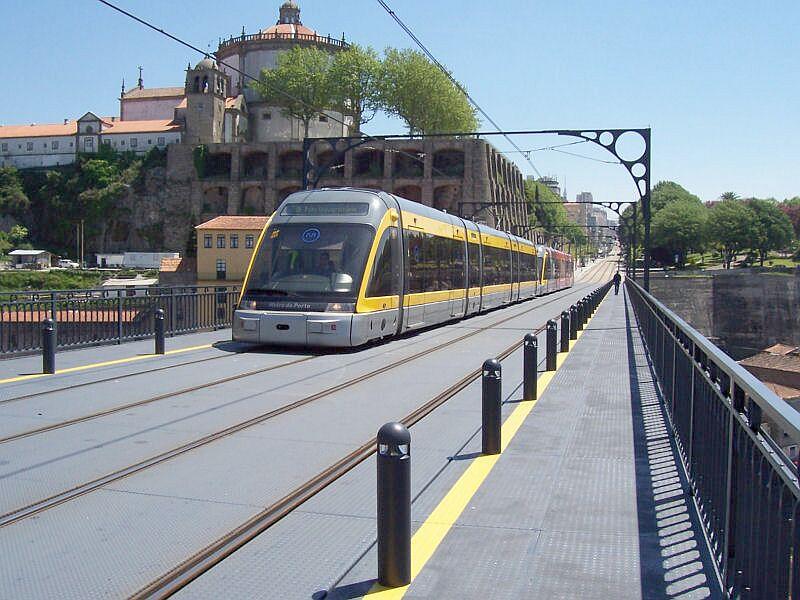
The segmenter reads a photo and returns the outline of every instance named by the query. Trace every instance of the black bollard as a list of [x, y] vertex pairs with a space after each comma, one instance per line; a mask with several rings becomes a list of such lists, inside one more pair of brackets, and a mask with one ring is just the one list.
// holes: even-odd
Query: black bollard
[[56, 338], [55, 321], [51, 318], [46, 318], [42, 324], [42, 372], [45, 374], [55, 374], [56, 370], [55, 364]]
[[558, 351], [557, 346], [557, 326], [556, 321], [551, 319], [547, 321], [546, 332], [546, 371], [556, 371], [556, 356]]
[[397, 587], [409, 584], [411, 579], [411, 516], [410, 433], [402, 423], [390, 422], [382, 426], [377, 433], [377, 510], [378, 582], [385, 587]]
[[583, 300], [579, 300], [577, 304], [576, 311], [577, 309], [577, 330], [582, 332], [584, 321], [585, 321], [584, 316], [584, 304]]
[[502, 393], [501, 366], [498, 360], [493, 358], [485, 361], [482, 368], [482, 454], [499, 454], [501, 450], [501, 411]]
[[154, 316], [155, 324], [155, 354], [159, 354], [161, 355], [165, 354], [165, 315], [163, 309], [157, 309]]
[[570, 321], [570, 317], [568, 311], [562, 311], [561, 316], [560, 349], [561, 352], [569, 352]]
[[570, 340], [577, 340], [577, 306], [573, 304], [570, 308]]
[[524, 336], [523, 351], [523, 401], [532, 401], [537, 399], [537, 377], [538, 355], [538, 340], [535, 334], [529, 333]]

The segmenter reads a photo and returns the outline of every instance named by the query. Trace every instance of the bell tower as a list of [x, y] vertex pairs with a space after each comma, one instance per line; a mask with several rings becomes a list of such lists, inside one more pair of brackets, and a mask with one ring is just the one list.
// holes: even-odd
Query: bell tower
[[223, 141], [225, 101], [230, 85], [229, 77], [221, 70], [211, 58], [207, 57], [202, 60], [193, 68], [187, 68], [185, 90], [187, 102], [185, 142], [191, 144], [219, 143]]

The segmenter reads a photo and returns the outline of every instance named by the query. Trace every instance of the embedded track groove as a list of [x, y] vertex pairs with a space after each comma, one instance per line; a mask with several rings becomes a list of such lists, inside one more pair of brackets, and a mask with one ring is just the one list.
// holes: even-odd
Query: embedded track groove
[[[305, 502], [363, 462], [375, 452], [376, 437], [369, 440], [315, 476], [211, 544], [196, 553], [131, 596], [135, 600], [154, 598], [166, 598], [179, 591], [279, 521]], [[472, 371], [455, 383], [404, 417], [401, 421], [407, 427], [413, 426], [456, 395], [481, 376], [481, 367]], [[510, 345], [496, 357], [502, 361], [523, 345], [524, 341], [520, 340]], [[546, 323], [531, 332], [537, 335], [545, 329]]]
[[[221, 439], [353, 386], [434, 352], [443, 349], [522, 316], [532, 311], [563, 299], [558, 297], [534, 305], [493, 323], [409, 356], [341, 383], [222, 429], [123, 468], [4, 514], [0, 515], [0, 528], [8, 526], [94, 491], [104, 486]], [[568, 288], [576, 292], [576, 287]], [[314, 357], [307, 357], [301, 360], [307, 360]]]

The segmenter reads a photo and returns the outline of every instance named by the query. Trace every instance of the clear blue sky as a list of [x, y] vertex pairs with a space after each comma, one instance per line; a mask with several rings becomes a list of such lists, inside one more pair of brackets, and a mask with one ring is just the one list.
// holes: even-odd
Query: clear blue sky
[[[653, 178], [675, 180], [707, 201], [730, 189], [743, 195], [783, 198], [800, 194], [800, 36], [800, 4], [795, 0], [759, 2], [730, 1], [580, 0], [571, 1], [389, 0], [389, 4], [469, 90], [481, 105], [505, 129], [653, 127]], [[118, 114], [118, 97], [122, 76], [130, 86], [136, 83], [137, 65], [143, 65], [145, 86], [182, 85], [185, 66], [201, 57], [92, 0], [4, 0], [0, 30], [4, 53], [0, 68], [0, 124], [57, 122], [92, 111], [102, 115]], [[275, 23], [280, 0], [176, 0], [152, 1], [118, 0], [119, 5], [204, 48], [216, 49], [218, 38], [240, 33], [243, 25], [249, 33]], [[372, 47], [410, 47], [412, 43], [374, 0], [299, 0], [304, 25]], [[587, 189], [599, 200], [633, 200], [636, 193], [623, 168], [544, 150], [532, 156], [539, 171], [565, 180], [570, 198]], [[371, 134], [403, 132], [400, 121], [380, 117], [365, 128]], [[544, 136], [515, 139], [522, 149], [540, 148], [570, 140]], [[611, 158], [586, 144], [565, 149], [598, 158]], [[523, 158], [510, 154], [526, 174], [532, 171]], [[499, 138], [495, 144], [504, 151], [511, 147]]]

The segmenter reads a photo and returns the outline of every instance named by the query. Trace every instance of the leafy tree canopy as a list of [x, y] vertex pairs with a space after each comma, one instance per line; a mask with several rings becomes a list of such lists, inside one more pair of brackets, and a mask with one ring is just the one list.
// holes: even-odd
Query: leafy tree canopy
[[30, 207], [30, 202], [28, 197], [24, 190], [22, 180], [19, 173], [15, 167], [0, 167], [0, 214], [13, 216], [18, 218], [24, 216], [28, 211]]
[[297, 46], [291, 50], [280, 55], [275, 69], [263, 69], [259, 80], [250, 85], [266, 100], [282, 107], [281, 111], [284, 116], [296, 118], [302, 121], [304, 128], [304, 136], [308, 137], [310, 120], [319, 114], [320, 107], [333, 106], [334, 98], [328, 75], [332, 60], [329, 54], [315, 47], [305, 48]]
[[335, 55], [328, 72], [328, 76], [332, 99], [332, 107], [344, 114], [353, 115], [353, 126], [355, 133], [360, 132], [361, 126], [370, 121], [381, 107], [378, 85], [381, 67], [380, 59], [374, 49], [352, 45], [347, 49]]
[[722, 254], [725, 267], [729, 269], [733, 260], [737, 253], [750, 246], [753, 238], [757, 235], [756, 226], [756, 217], [754, 211], [744, 203], [736, 200], [724, 200], [713, 205], [710, 210], [708, 231], [710, 241]]
[[696, 202], [690, 199], [681, 199], [668, 204], [658, 211], [652, 221], [651, 230], [653, 247], [662, 247], [670, 257], [678, 256], [677, 263], [682, 266], [685, 262], [687, 253], [694, 250], [699, 250], [705, 245], [707, 229], [707, 209], [700, 202]]
[[770, 251], [783, 250], [791, 243], [794, 233], [792, 223], [787, 215], [780, 209], [775, 201], [759, 199], [748, 199], [745, 204], [753, 211], [755, 219], [754, 235], [749, 246], [759, 254], [760, 265], [763, 266], [765, 259]]
[[700, 200], [696, 195], [692, 194], [680, 185], [672, 181], [660, 181], [651, 189], [651, 214], [654, 215], [668, 204], [678, 201], [692, 201], [698, 204], [702, 204]]

